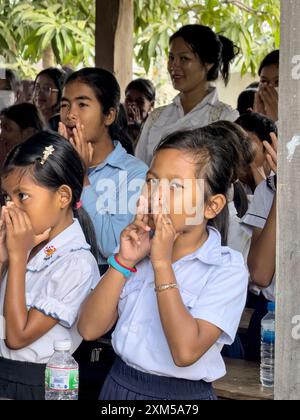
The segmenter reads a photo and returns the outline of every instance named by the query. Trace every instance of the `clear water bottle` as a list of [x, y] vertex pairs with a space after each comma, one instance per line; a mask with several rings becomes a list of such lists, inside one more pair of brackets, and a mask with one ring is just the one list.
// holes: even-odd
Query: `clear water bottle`
[[62, 341], [55, 341], [54, 348], [55, 352], [49, 361], [46, 367], [45, 378], [45, 400], [78, 400], [79, 378], [78, 364], [77, 363], [70, 353], [71, 345], [71, 341], [67, 340]]
[[261, 324], [261, 359], [260, 376], [261, 384], [266, 387], [274, 387], [274, 373], [275, 351], [275, 302], [268, 303], [268, 312], [266, 316], [262, 319]]

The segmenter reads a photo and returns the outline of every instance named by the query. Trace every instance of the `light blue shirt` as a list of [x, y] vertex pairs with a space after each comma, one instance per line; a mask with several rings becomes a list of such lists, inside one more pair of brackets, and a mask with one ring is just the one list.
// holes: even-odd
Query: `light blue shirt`
[[115, 352], [120, 356], [125, 363], [138, 370], [161, 376], [182, 378], [190, 380], [203, 380], [207, 382], [212, 382], [225, 375], [226, 371], [222, 357], [220, 353], [224, 345], [233, 343], [239, 324], [246, 300], [248, 283], [248, 273], [241, 254], [227, 247], [222, 247], [220, 234], [214, 228], [209, 228], [209, 237], [202, 247], [192, 254], [186, 256], [173, 264], [173, 268], [183, 303], [191, 315], [196, 319], [204, 320], [220, 328], [223, 332], [217, 342], [193, 365], [186, 367], [179, 367], [175, 365], [161, 323], [155, 290], [154, 273], [150, 260], [146, 258], [137, 267], [138, 271], [127, 280], [120, 297], [118, 309], [119, 319], [112, 337], [112, 341]]
[[135, 216], [137, 199], [139, 199], [148, 168], [145, 164], [133, 156], [129, 155], [119, 142], [114, 142], [115, 148], [105, 161], [100, 164], [95, 168], [91, 168], [89, 172], [89, 180], [91, 185], [84, 188], [81, 200], [85, 209], [88, 213], [94, 225], [99, 250], [101, 254], [99, 264], [106, 264], [106, 260], [114, 251], [119, 244], [120, 236], [123, 229], [132, 222]]

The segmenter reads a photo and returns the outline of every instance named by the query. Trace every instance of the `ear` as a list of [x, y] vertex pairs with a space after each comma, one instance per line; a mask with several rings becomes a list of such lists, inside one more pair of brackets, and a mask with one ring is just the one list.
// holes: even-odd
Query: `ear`
[[204, 217], [208, 220], [213, 219], [219, 214], [221, 213], [224, 208], [227, 204], [227, 201], [224, 195], [220, 194], [218, 194], [210, 197], [205, 205], [204, 213]]
[[207, 73], [213, 68], [214, 64], [215, 63], [204, 63], [204, 65], [206, 69]]
[[61, 209], [65, 209], [69, 207], [72, 201], [73, 196], [72, 191], [70, 187], [66, 185], [61, 185], [57, 191], [59, 203]]
[[36, 130], [35, 129], [31, 127], [27, 127], [27, 128], [22, 130], [22, 141], [25, 141], [31, 137], [36, 133]]
[[115, 121], [117, 116], [117, 112], [115, 108], [110, 108], [109, 113], [105, 115], [105, 125], [108, 126], [112, 125]]

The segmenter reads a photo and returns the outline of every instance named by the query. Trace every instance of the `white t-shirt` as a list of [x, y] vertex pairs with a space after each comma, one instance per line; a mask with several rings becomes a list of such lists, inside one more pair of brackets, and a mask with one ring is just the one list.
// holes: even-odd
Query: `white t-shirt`
[[234, 110], [229, 106], [219, 101], [218, 94], [216, 88], [211, 87], [210, 92], [203, 101], [187, 114], [185, 115], [180, 99], [180, 95], [176, 96], [172, 103], [164, 107], [155, 109], [146, 121], [138, 142], [135, 154], [140, 159], [150, 166], [155, 148], [163, 137], [179, 130], [189, 130], [202, 127], [219, 120], [235, 121], [239, 116], [238, 111]]
[[[262, 229], [264, 228], [272, 207], [274, 196], [274, 192], [267, 186], [267, 182], [263, 180], [263, 182], [259, 184], [255, 191], [253, 199], [246, 214], [242, 220], [243, 224], [243, 228], [247, 231], [252, 234], [253, 229], [254, 227]], [[271, 285], [267, 288], [261, 290], [266, 299], [271, 301], [275, 301], [276, 278], [274, 274]]]
[[[29, 261], [26, 271], [26, 303], [28, 311], [33, 308], [60, 321], [43, 336], [25, 348], [18, 350], [12, 350], [7, 347], [4, 340], [4, 334], [0, 338], [0, 357], [16, 361], [46, 364], [54, 352], [54, 341], [59, 340], [72, 340], [72, 354], [83, 340], [77, 330], [77, 320], [80, 307], [92, 288], [96, 285], [100, 278], [97, 262], [91, 253], [78, 220], [76, 218], [73, 224], [66, 229], [45, 246], [38, 254]], [[0, 318], [3, 317], [3, 310], [7, 277], [4, 277], [0, 287]]]
[[222, 247], [220, 234], [214, 228], [209, 228], [209, 237], [202, 247], [192, 254], [181, 259], [173, 264], [173, 268], [183, 302], [187, 309], [194, 318], [208, 321], [221, 329], [223, 333], [217, 342], [195, 363], [188, 367], [179, 367], [175, 365], [161, 323], [155, 290], [154, 275], [151, 261], [147, 258], [139, 264], [137, 273], [131, 276], [125, 285], [121, 294], [118, 308], [119, 314], [119, 319], [112, 337], [112, 341], [115, 352], [120, 356], [125, 363], [138, 370], [161, 376], [183, 378], [190, 380], [203, 380], [209, 382], [215, 381], [226, 374], [226, 369], [220, 353], [224, 345], [233, 343], [246, 300], [248, 281], [248, 273], [241, 254], [226, 247]]

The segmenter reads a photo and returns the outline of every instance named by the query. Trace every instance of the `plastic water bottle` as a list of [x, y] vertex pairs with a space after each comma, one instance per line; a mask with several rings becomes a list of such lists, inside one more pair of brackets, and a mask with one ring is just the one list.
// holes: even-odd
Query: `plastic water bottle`
[[55, 341], [54, 348], [55, 352], [49, 361], [46, 367], [45, 380], [45, 400], [78, 400], [79, 376], [78, 365], [77, 363], [70, 353], [71, 345], [71, 341], [67, 340], [62, 341]]
[[261, 324], [261, 363], [260, 374], [261, 384], [266, 387], [274, 387], [274, 372], [275, 350], [275, 303], [272, 302], [268, 304], [268, 312], [266, 316], [262, 319]]

